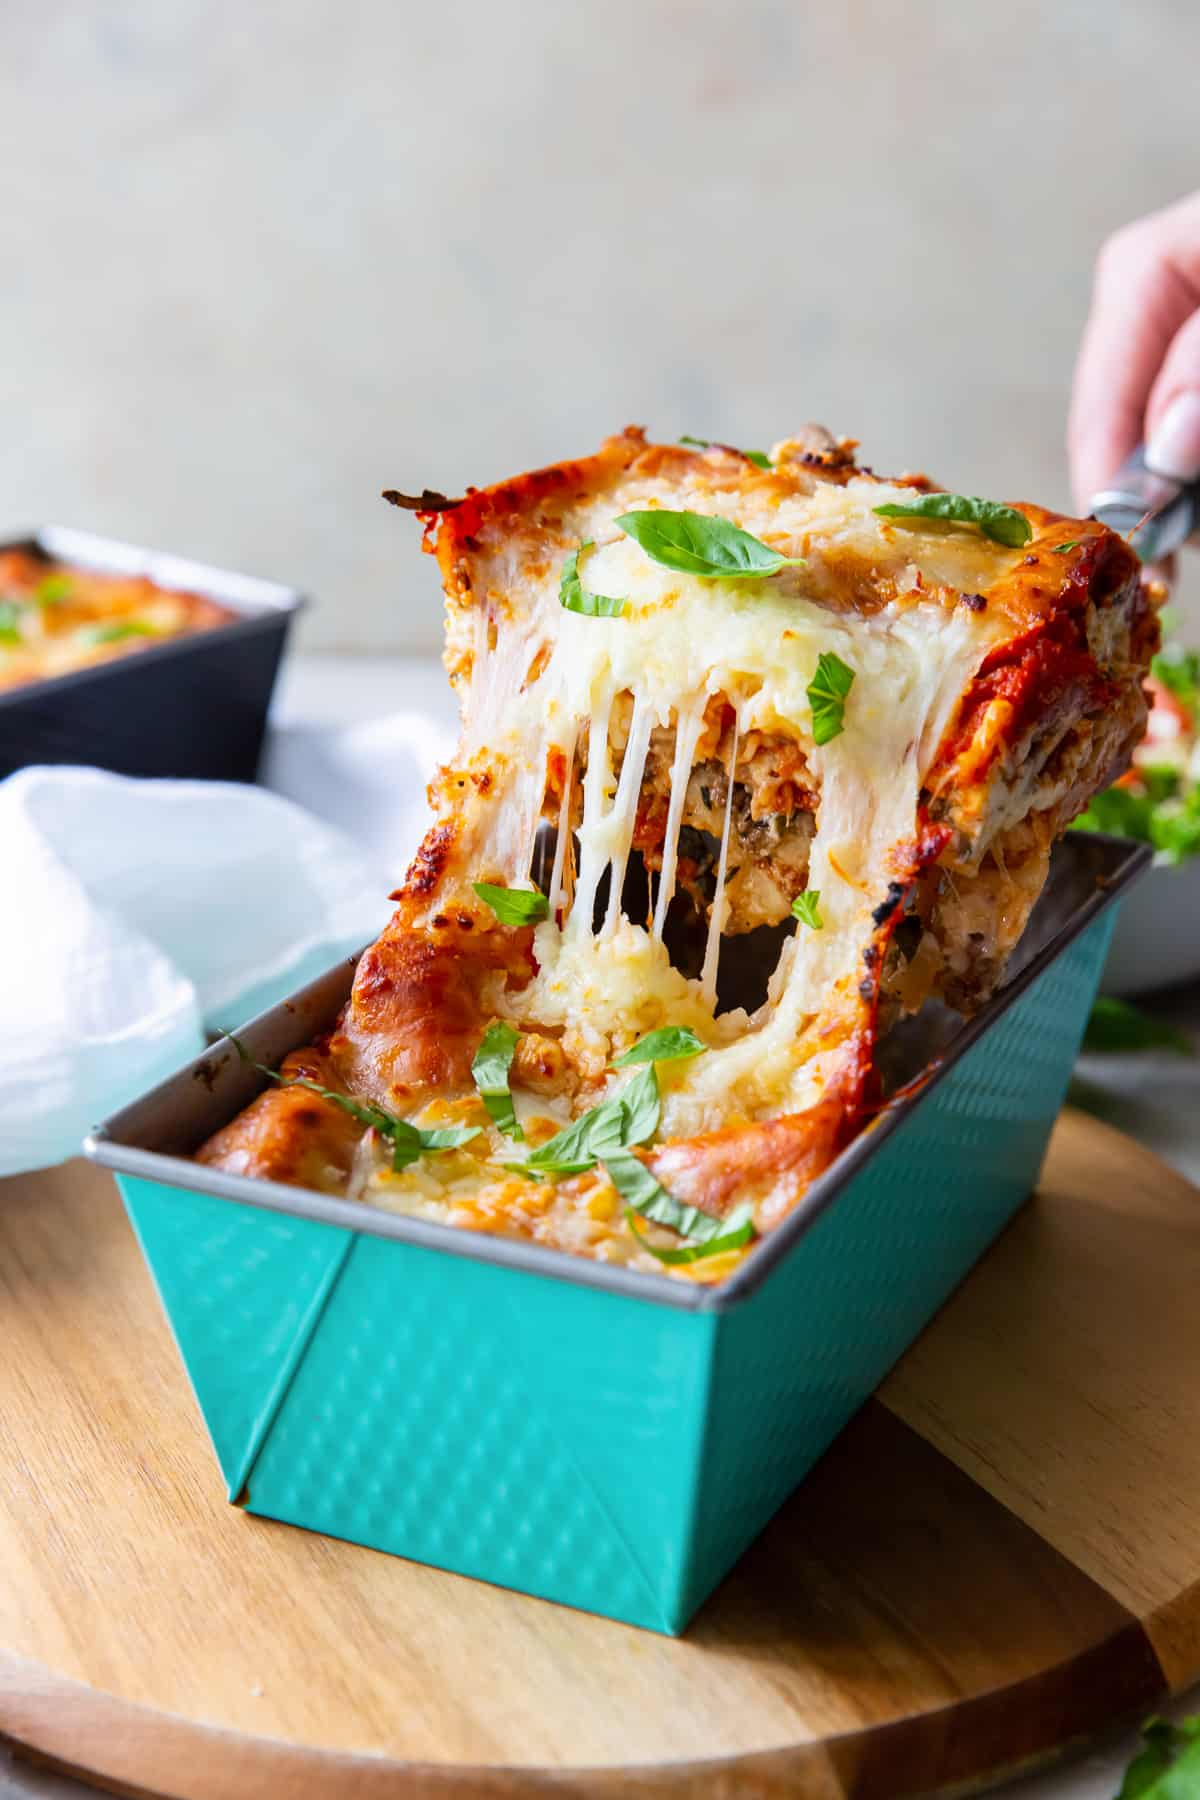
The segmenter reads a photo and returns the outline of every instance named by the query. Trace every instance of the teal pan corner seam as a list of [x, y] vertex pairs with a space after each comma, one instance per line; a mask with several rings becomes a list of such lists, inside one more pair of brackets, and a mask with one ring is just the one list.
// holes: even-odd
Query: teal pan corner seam
[[[577, 1451], [563, 1434], [558, 1434], [558, 1441], [577, 1478], [624, 1551], [643, 1591], [649, 1602], [649, 1611], [655, 1622], [652, 1627], [666, 1635], [675, 1635], [675, 1631], [639, 1553], [607, 1503], [597, 1483], [587, 1474]], [[499, 1292], [506, 1311], [516, 1326], [515, 1341], [522, 1349], [524, 1340], [519, 1316], [508, 1284], [503, 1284]]]
[[346, 1266], [349, 1256], [360, 1240], [360, 1233], [349, 1233], [344, 1244], [329, 1265], [300, 1321], [289, 1350], [253, 1422], [247, 1446], [229, 1481], [227, 1498], [236, 1505], [246, 1488], [256, 1462], [314, 1334]]

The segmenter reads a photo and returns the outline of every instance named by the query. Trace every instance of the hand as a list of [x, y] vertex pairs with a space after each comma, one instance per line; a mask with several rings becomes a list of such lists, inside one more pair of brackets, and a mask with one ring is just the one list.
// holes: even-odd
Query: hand
[[1149, 466], [1187, 481], [1200, 476], [1200, 196], [1200, 192], [1120, 229], [1103, 244], [1095, 269], [1091, 308], [1075, 369], [1068, 436], [1072, 480], [1080, 513], [1088, 511], [1093, 495], [1104, 486], [1137, 443], [1145, 439]]

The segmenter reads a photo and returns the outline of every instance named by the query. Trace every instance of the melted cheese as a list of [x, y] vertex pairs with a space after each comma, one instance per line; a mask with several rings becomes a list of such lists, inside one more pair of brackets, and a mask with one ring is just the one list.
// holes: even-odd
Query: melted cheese
[[[539, 971], [527, 987], [500, 1002], [522, 1027], [568, 1031], [584, 1019], [616, 1048], [663, 1023], [686, 1024], [714, 1048], [670, 1073], [662, 1134], [688, 1136], [731, 1120], [803, 1108], [820, 1095], [831, 1059], [812, 1032], [844, 984], [854, 980], [875, 910], [893, 878], [892, 852], [914, 836], [919, 789], [963, 688], [1004, 625], [926, 591], [944, 579], [986, 586], [1013, 565], [1015, 554], [974, 533], [893, 528], [870, 510], [899, 490], [852, 481], [842, 488], [818, 483], [799, 532], [738, 515], [736, 521], [788, 554], [804, 552], [811, 563], [762, 581], [720, 581], [682, 575], [659, 565], [609, 519], [599, 518], [580, 576], [588, 590], [628, 599], [624, 616], [598, 619], [561, 608], [554, 565], [523, 619], [482, 620], [463, 737], [467, 755], [499, 753], [505, 774], [481, 856], [481, 875], [518, 882], [526, 878], [550, 754], [570, 760], [577, 742], [587, 743], [577, 886], [565, 919], [541, 924], [534, 939]], [[821, 791], [808, 883], [820, 892], [823, 930], [801, 927], [787, 945], [764, 1008], [755, 1016], [714, 1014], [733, 783], [728, 783], [717, 886], [702, 977], [690, 982], [672, 967], [660, 939], [673, 883], [683, 796], [708, 698], [719, 693], [737, 708], [738, 732], [783, 732], [800, 742]], [[676, 736], [667, 838], [651, 930], [623, 919], [619, 903], [651, 732], [674, 721]], [[852, 552], [871, 567], [890, 567], [897, 597], [873, 612], [834, 607], [819, 597], [821, 559]], [[817, 747], [808, 690], [821, 652], [833, 652], [856, 673], [841, 734]], [[617, 775], [609, 741], [615, 703], [623, 693], [634, 696], [628, 739]], [[594, 907], [606, 872], [612, 885], [600, 930], [593, 934]], [[558, 899], [564, 850], [560, 834], [553, 888]]]

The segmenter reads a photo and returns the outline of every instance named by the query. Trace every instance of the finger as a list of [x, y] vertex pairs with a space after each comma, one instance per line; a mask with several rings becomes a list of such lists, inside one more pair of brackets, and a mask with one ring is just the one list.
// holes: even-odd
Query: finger
[[1177, 330], [1200, 303], [1200, 293], [1172, 258], [1157, 220], [1118, 233], [1105, 247], [1098, 261], [1091, 309], [1075, 370], [1068, 436], [1072, 479], [1080, 511], [1088, 509], [1092, 495], [1109, 479], [1143, 435], [1146, 406], [1164, 358]]
[[1147, 461], [1151, 468], [1190, 483], [1200, 475], [1200, 310], [1196, 311], [1183, 323], [1173, 338], [1151, 392], [1147, 409]]

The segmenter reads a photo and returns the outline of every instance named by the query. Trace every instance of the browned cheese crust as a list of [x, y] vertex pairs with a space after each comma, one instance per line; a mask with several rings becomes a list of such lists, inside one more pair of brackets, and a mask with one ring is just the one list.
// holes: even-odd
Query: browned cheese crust
[[[812, 1105], [778, 1118], [740, 1118], [639, 1153], [675, 1198], [718, 1216], [749, 1196], [759, 1230], [770, 1229], [857, 1129], [874, 1097], [873, 1054], [878, 1031], [933, 993], [969, 1012], [992, 992], [1045, 879], [1050, 845], [1090, 798], [1126, 768], [1147, 716], [1142, 681], [1157, 640], [1157, 621], [1129, 546], [1101, 525], [1021, 504], [1033, 533], [1022, 549], [1003, 554], [975, 533], [933, 522], [873, 522], [871, 537], [829, 523], [837, 511], [818, 504], [804, 530], [786, 526], [799, 506], [871, 483], [920, 493], [931, 485], [919, 475], [884, 484], [853, 462], [853, 445], [812, 428], [777, 448], [767, 470], [733, 449], [654, 445], [632, 427], [588, 457], [534, 472], [423, 511], [425, 546], [438, 557], [447, 597], [446, 670], [469, 707], [476, 705], [490, 663], [528, 620], [531, 588], [557, 582], [564, 559], [594, 532], [594, 519], [650, 503], [710, 511], [744, 524], [804, 560], [803, 595], [850, 624], [921, 607], [948, 621], [970, 614], [987, 636], [930, 764], [856, 973], [814, 1039], [814, 1054], [837, 1050], [825, 1088]], [[520, 994], [538, 968], [533, 929], [504, 926], [473, 892], [474, 880], [495, 878], [479, 846], [495, 842], [493, 813], [505, 784], [505, 756], [465, 736], [459, 756], [429, 790], [435, 819], [397, 895], [394, 918], [360, 963], [350, 1001], [333, 1032], [292, 1066], [319, 1068], [325, 1085], [407, 1115], [443, 1101], [451, 1116], [485, 1124], [469, 1068], [484, 1029], [496, 1016], [520, 1016]], [[716, 900], [716, 849], [729, 814], [722, 929], [726, 937], [781, 923], [805, 888], [821, 792], [811, 755], [787, 728], [739, 731], [735, 696], [714, 692], [704, 710], [681, 812], [675, 899], [702, 938]], [[272, 1088], [198, 1152], [201, 1160], [238, 1172], [344, 1191], [361, 1126], [315, 1096]], [[625, 1039], [604, 1021], [546, 1025], [524, 1018], [511, 1084], [577, 1113], [597, 1101]], [[612, 1232], [583, 1241], [560, 1221], [562, 1205], [597, 1207], [597, 1174], [535, 1197], [522, 1179], [455, 1202], [444, 1217], [600, 1255]], [[651, 875], [663, 869], [675, 747], [674, 721], [659, 722], [644, 747], [633, 843]], [[529, 822], [579, 824], [588, 769], [586, 738], [548, 752]], [[622, 769], [637, 695], [618, 694], [608, 728], [614, 782]], [[533, 636], [521, 685], [537, 684], [554, 645]], [[566, 854], [565, 893], [576, 871]]]

